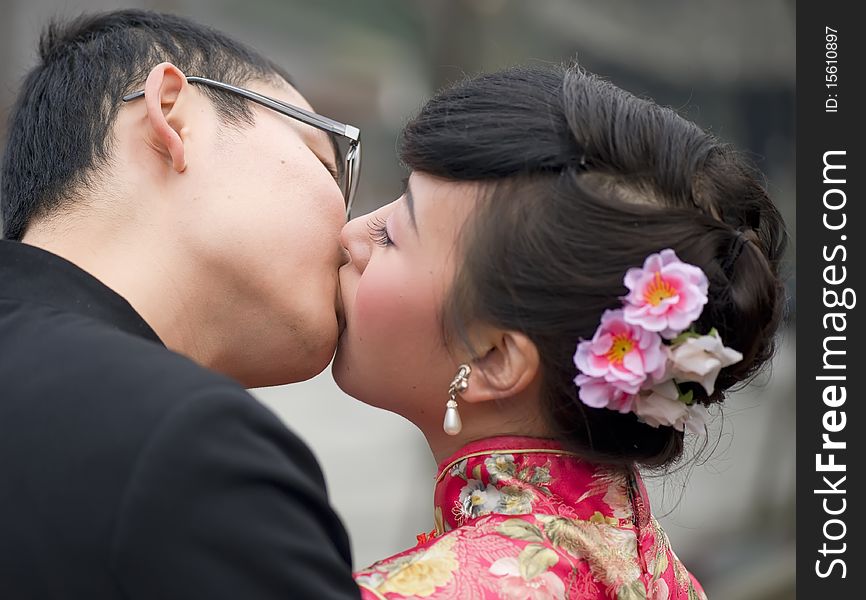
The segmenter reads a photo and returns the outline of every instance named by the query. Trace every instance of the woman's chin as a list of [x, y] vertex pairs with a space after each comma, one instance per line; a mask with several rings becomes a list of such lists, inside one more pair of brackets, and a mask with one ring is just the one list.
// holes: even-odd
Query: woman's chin
[[356, 400], [365, 404], [378, 408], [385, 408], [378, 405], [375, 398], [371, 398], [369, 393], [364, 389], [363, 381], [358, 381], [356, 377], [359, 371], [353, 370], [339, 346], [331, 367], [332, 377], [339, 388], [346, 394]]

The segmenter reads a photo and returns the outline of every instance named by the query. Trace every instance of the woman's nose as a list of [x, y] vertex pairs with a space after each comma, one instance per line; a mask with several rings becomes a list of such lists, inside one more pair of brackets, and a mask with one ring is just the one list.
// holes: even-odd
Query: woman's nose
[[348, 222], [342, 229], [340, 235], [340, 243], [349, 255], [349, 264], [360, 273], [364, 271], [369, 260], [372, 250], [371, 245], [372, 241], [369, 235], [366, 223], [369, 218], [369, 216], [355, 218]]

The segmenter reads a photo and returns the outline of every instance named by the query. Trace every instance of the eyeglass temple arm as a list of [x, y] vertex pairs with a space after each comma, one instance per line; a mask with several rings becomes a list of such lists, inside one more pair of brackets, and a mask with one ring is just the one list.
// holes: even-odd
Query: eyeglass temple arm
[[[255, 92], [217, 81], [197, 76], [187, 76], [187, 82], [198, 83], [235, 93], [259, 104], [280, 112], [284, 112], [293, 117], [316, 128], [343, 136], [351, 140], [355, 143], [359, 142], [360, 132], [358, 128], [328, 118], [295, 106], [261, 95]], [[122, 101], [127, 102], [144, 96], [144, 90], [124, 95]]]

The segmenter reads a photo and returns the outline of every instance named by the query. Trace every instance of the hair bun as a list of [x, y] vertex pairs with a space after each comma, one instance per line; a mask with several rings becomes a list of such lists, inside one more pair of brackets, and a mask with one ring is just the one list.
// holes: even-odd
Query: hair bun
[[[549, 430], [578, 453], [592, 460], [660, 466], [675, 462], [683, 452], [683, 434], [672, 427], [651, 427], [632, 414], [583, 404], [576, 385], [575, 344], [593, 338], [605, 311], [618, 308], [627, 290], [622, 278], [629, 269], [640, 266], [649, 255], [670, 247], [682, 261], [702, 269], [709, 281], [706, 305], [694, 325], [700, 335], [716, 328], [725, 345], [743, 355], [742, 361], [720, 370], [712, 396], [696, 384], [693, 397], [705, 405], [721, 400], [726, 390], [756, 373], [769, 357], [784, 300], [777, 268], [786, 242], [783, 221], [762, 186], [757, 172], [737, 153], [672, 110], [634, 96], [602, 79], [575, 67], [511, 69], [470, 79], [439, 92], [406, 127], [401, 138], [401, 158], [409, 168], [453, 181], [484, 182], [486, 190], [460, 240], [462, 256], [444, 311], [447, 332], [465, 335], [471, 322], [480, 321], [526, 334], [538, 348], [542, 373], [541, 406]], [[582, 161], [581, 168], [562, 168]]]

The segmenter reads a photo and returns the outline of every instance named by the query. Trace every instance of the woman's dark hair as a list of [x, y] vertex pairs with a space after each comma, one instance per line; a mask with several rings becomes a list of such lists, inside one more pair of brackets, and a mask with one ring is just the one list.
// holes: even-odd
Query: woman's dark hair
[[618, 308], [627, 292], [622, 279], [629, 268], [641, 266], [648, 255], [672, 247], [682, 261], [699, 266], [709, 277], [709, 301], [695, 327], [702, 334], [716, 327], [726, 345], [743, 353], [743, 361], [721, 370], [715, 393], [709, 397], [698, 384], [693, 387], [696, 399], [706, 406], [721, 401], [730, 387], [749, 380], [771, 356], [785, 298], [778, 270], [787, 239], [782, 218], [767, 194], [757, 172], [736, 152], [673, 111], [637, 97], [576, 66], [514, 68], [469, 79], [438, 93], [406, 127], [401, 138], [401, 158], [409, 169], [452, 180], [480, 182], [485, 193], [460, 242], [464, 254], [446, 307], [447, 331], [460, 332], [474, 319], [525, 333], [539, 349], [543, 379], [543, 412], [548, 425], [565, 444], [596, 461], [662, 466], [675, 462], [683, 452], [683, 434], [670, 427], [655, 428], [640, 422], [634, 414], [591, 408], [579, 401], [573, 357], [578, 340], [592, 338], [604, 310]]
[[[218, 31], [179, 16], [142, 10], [120, 10], [83, 16], [66, 23], [52, 23], [46, 27], [39, 44], [39, 62], [27, 74], [9, 118], [7, 142], [3, 159], [0, 204], [4, 238], [20, 240], [32, 219], [44, 216], [74, 200], [76, 191], [93, 181], [93, 170], [110, 159], [111, 133], [123, 96], [142, 87], [150, 70], [162, 61], [170, 61], [187, 74], [203, 76], [239, 86], [251, 80], [290, 80], [282, 69], [253, 50]], [[200, 90], [210, 97], [220, 118], [229, 125], [239, 126], [253, 123], [253, 114], [246, 102], [237, 96], [203, 85]]]

